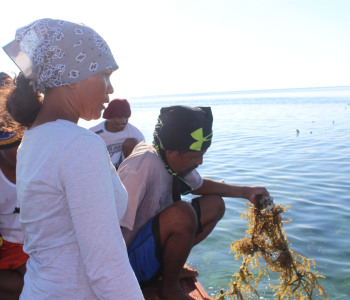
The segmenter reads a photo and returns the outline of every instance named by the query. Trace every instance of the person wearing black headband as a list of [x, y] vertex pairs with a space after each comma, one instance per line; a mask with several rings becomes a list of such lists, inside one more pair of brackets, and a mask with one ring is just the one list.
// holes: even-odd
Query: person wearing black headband
[[[155, 128], [153, 145], [142, 142], [137, 145], [132, 153], [121, 165], [118, 171], [121, 179], [128, 192], [128, 205], [127, 210], [120, 223], [122, 227], [122, 232], [128, 248], [129, 259], [141, 286], [147, 286], [161, 275], [163, 279], [159, 296], [163, 299], [189, 299], [179, 287], [179, 279], [183, 276], [199, 275], [195, 270], [184, 272], [184, 266], [192, 247], [206, 238], [224, 214], [225, 210], [224, 197], [244, 198], [255, 204], [257, 195], [270, 195], [264, 187], [249, 187], [232, 185], [201, 177], [195, 168], [203, 163], [203, 157], [212, 142], [213, 134], [212, 128], [213, 118], [210, 107], [171, 106], [162, 108]], [[181, 195], [190, 193], [200, 196], [192, 199], [191, 203], [181, 200]]]

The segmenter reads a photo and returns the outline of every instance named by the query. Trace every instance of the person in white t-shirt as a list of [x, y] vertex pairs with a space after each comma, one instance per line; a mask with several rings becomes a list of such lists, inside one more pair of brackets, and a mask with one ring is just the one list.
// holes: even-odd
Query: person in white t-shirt
[[103, 114], [103, 118], [106, 120], [89, 129], [99, 135], [105, 141], [112, 163], [117, 169], [123, 160], [128, 157], [138, 143], [146, 139], [140, 130], [128, 122], [131, 115], [130, 103], [125, 99], [118, 99], [118, 98], [111, 101], [108, 105]]
[[110, 81], [110, 76], [118, 67], [108, 46], [101, 36], [92, 29], [84, 25], [61, 20], [41, 19], [17, 30], [15, 40], [3, 47], [5, 51], [21, 70], [15, 87], [7, 101], [7, 108], [14, 120], [27, 127], [17, 154], [16, 184], [18, 201], [20, 206], [20, 222], [25, 237], [23, 250], [29, 254], [22, 293], [19, 299], [53, 299], [57, 300], [76, 299], [144, 299], [143, 295], [129, 262], [125, 244], [121, 231], [119, 222], [126, 209], [127, 203], [127, 194], [111, 162], [104, 142], [98, 135], [77, 125], [79, 118], [89, 121], [99, 119], [105, 103], [109, 103], [109, 97], [114, 91]]
[[23, 135], [24, 128], [16, 123], [9, 114], [6, 109], [6, 97], [13, 86], [13, 79], [7, 74], [1, 71], [0, 76], [0, 299], [18, 299], [23, 287], [23, 279], [26, 269], [26, 262], [29, 256], [23, 250], [24, 235], [21, 229], [19, 219], [19, 206], [17, 201], [16, 184], [16, 154]]
[[[179, 278], [186, 276], [195, 276], [199, 274], [194, 270], [184, 272], [184, 265], [193, 246], [199, 243], [207, 237], [225, 213], [225, 206], [223, 197], [243, 198], [258, 206], [265, 204], [265, 199], [259, 203], [256, 197], [261, 195], [270, 196], [265, 187], [238, 186], [201, 177], [195, 168], [203, 163], [203, 157], [211, 144], [213, 119], [210, 107], [171, 106], [162, 108], [154, 133], [154, 140], [153, 145], [142, 142], [137, 145], [129, 157], [125, 159], [118, 170], [119, 175], [128, 193], [128, 206], [125, 214], [121, 220], [122, 231], [128, 248], [129, 259], [141, 286], [147, 286], [162, 275], [162, 282], [159, 295], [162, 300], [181, 300], [190, 299], [179, 286]], [[200, 196], [188, 202], [181, 201], [181, 195], [190, 193]]]

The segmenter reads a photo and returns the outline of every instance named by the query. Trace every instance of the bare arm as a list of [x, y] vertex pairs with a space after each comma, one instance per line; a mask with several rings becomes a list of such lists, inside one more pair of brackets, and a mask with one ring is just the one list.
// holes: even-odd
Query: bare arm
[[267, 191], [265, 187], [253, 186], [252, 187], [248, 186], [242, 186], [230, 184], [223, 182], [216, 181], [211, 179], [203, 178], [203, 185], [198, 189], [192, 192], [196, 195], [204, 195], [211, 194], [218, 195], [223, 197], [227, 197], [242, 198], [249, 200], [252, 204], [256, 205], [256, 196], [263, 194], [269, 196], [269, 192]]

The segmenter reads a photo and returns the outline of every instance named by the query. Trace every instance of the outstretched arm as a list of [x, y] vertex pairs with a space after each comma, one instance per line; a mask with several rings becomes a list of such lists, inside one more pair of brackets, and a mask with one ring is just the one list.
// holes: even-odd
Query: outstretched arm
[[230, 184], [223, 182], [216, 181], [211, 179], [203, 178], [203, 185], [198, 189], [192, 192], [196, 195], [206, 195], [211, 194], [218, 195], [222, 197], [226, 197], [243, 198], [249, 200], [252, 204], [256, 205], [256, 196], [263, 194], [269, 196], [269, 192], [267, 191], [265, 187], [253, 186], [252, 187], [248, 186], [242, 186]]

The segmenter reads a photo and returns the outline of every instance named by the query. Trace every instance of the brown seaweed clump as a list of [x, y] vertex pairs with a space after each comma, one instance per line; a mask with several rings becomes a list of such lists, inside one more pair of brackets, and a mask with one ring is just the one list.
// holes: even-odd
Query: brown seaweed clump
[[[235, 260], [243, 258], [242, 265], [237, 273], [232, 276], [236, 278], [230, 282], [228, 292], [222, 292], [214, 299], [246, 299], [253, 295], [260, 297], [256, 289], [261, 279], [262, 275], [268, 276], [267, 272], [270, 271], [281, 274], [278, 279], [279, 284], [275, 286], [269, 284], [270, 288], [275, 292], [275, 299], [312, 299], [318, 291], [317, 296], [322, 296], [328, 300], [327, 294], [317, 279], [325, 277], [310, 269], [316, 267], [315, 261], [292, 251], [289, 247], [289, 242], [282, 225], [291, 221], [282, 221], [282, 213], [286, 211], [288, 207], [284, 208], [280, 205], [273, 206], [271, 210], [259, 210], [249, 203], [250, 207], [246, 211], [246, 213], [242, 212], [242, 218], [248, 219], [248, 228], [246, 231], [246, 236], [240, 240], [232, 243], [230, 252], [235, 252]], [[265, 269], [263, 272], [260, 262], [264, 261]]]

